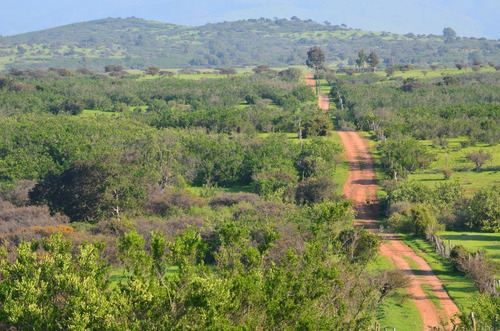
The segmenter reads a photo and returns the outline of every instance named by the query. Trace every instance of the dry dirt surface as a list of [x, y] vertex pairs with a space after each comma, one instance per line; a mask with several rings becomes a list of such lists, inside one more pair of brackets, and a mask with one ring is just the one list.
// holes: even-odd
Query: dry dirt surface
[[[382, 233], [385, 240], [379, 251], [380, 254], [392, 260], [396, 268], [405, 272], [410, 278], [411, 282], [407, 290], [419, 311], [422, 318], [425, 330], [444, 326], [448, 329], [452, 328], [451, 320], [459, 309], [451, 299], [441, 283], [425, 260], [419, 256], [401, 240], [392, 233]], [[376, 196], [377, 184], [373, 159], [366, 143], [357, 132], [349, 131], [338, 131], [346, 150], [345, 154], [350, 166], [349, 177], [343, 189], [343, 194], [354, 202], [354, 207], [357, 213], [356, 225], [367, 227], [372, 232], [380, 233], [376, 220], [379, 214]], [[441, 308], [435, 305], [421, 287], [426, 284], [439, 300]], [[326, 112], [329, 108], [329, 102], [322, 102], [320, 95], [319, 100], [321, 108]], [[306, 75], [306, 82], [314, 88], [315, 84], [312, 75]], [[413, 269], [410, 265], [409, 261], [413, 261]]]
[[[318, 97], [318, 102], [319, 106], [323, 111], [324, 112], [328, 111], [330, 106], [330, 102], [328, 97], [329, 96], [320, 94]], [[316, 86], [316, 85], [313, 74], [306, 74], [305, 77], [306, 82], [308, 86], [310, 86], [314, 91]]]

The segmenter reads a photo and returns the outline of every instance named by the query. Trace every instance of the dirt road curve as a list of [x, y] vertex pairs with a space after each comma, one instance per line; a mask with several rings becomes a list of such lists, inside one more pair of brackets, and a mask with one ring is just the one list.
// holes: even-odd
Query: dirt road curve
[[[441, 321], [445, 323], [451, 319], [458, 311], [457, 307], [448, 295], [441, 282], [435, 275], [424, 259], [415, 254], [413, 250], [407, 246], [392, 233], [384, 233], [385, 242], [380, 249], [380, 254], [387, 257], [393, 261], [397, 269], [403, 270], [410, 276], [411, 284], [408, 290], [420, 313], [426, 330], [441, 325]], [[346, 150], [346, 156], [350, 165], [349, 177], [343, 189], [343, 194], [354, 202], [354, 207], [358, 214], [356, 224], [364, 226], [374, 232], [379, 232], [376, 220], [378, 215], [377, 201], [375, 193], [377, 188], [373, 159], [366, 143], [357, 132], [340, 131], [339, 133]], [[424, 291], [422, 285], [426, 287], [433, 292], [440, 302], [441, 309], [435, 306]], [[329, 102], [321, 102], [319, 98], [320, 106], [326, 112], [329, 108]], [[306, 75], [306, 81], [309, 85], [315, 87], [311, 75]], [[448, 328], [452, 329], [452, 324], [448, 322]], [[409, 261], [413, 261], [412, 265], [414, 269], [410, 267]]]

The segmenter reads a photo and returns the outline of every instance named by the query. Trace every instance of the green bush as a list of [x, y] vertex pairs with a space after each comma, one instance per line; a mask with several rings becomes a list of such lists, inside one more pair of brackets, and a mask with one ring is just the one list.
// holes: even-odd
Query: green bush
[[327, 115], [321, 114], [315, 116], [307, 121], [306, 121], [304, 125], [303, 136], [305, 138], [312, 136], [326, 136], [331, 135], [331, 130], [333, 129], [333, 125], [331, 119]]

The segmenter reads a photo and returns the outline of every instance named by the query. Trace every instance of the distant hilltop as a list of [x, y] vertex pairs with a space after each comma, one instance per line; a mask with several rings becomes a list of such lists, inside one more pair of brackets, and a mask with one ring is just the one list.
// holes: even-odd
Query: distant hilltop
[[0, 70], [12, 68], [37, 68], [64, 67], [70, 69], [85, 67], [97, 71], [103, 71], [105, 65], [112, 64], [130, 68], [143, 69], [153, 65], [163, 68], [212, 68], [266, 65], [276, 67], [283, 67], [305, 64], [307, 50], [314, 45], [320, 46], [326, 53], [326, 65], [333, 68], [354, 66], [359, 50], [375, 51], [381, 60], [380, 68], [397, 64], [411, 64], [425, 69], [434, 64], [451, 67], [458, 63], [471, 63], [475, 61], [500, 63], [500, 41], [483, 38], [457, 37], [452, 28], [443, 28], [443, 35], [417, 35], [410, 33], [403, 35], [386, 32], [369, 32], [327, 22], [319, 23], [294, 17], [290, 19], [252, 19], [203, 25], [199, 27], [189, 27], [131, 17], [127, 18], [110, 18], [74, 24], [7, 37], [0, 37]]

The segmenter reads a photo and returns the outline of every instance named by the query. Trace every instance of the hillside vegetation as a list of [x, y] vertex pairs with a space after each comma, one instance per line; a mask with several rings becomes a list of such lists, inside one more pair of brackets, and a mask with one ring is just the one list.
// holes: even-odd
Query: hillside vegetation
[[382, 58], [381, 65], [410, 63], [425, 67], [434, 64], [453, 66], [456, 62], [467, 63], [475, 59], [500, 63], [500, 41], [464, 37], [447, 40], [442, 36], [433, 35], [395, 34], [388, 32], [367, 32], [328, 23], [320, 24], [311, 20], [289, 19], [254, 19], [205, 25], [198, 27], [187, 27], [133, 18], [111, 18], [68, 25], [56, 28], [9, 37], [0, 37], [0, 68], [25, 67], [47, 68], [51, 67], [66, 67], [72, 69], [83, 67], [102, 71], [105, 65], [111, 63], [130, 68], [146, 68], [151, 65], [167, 68], [200, 67], [247, 66], [261, 64], [276, 66], [304, 65], [307, 48], [317, 44], [327, 51], [326, 64], [346, 66], [353, 64], [361, 47], [376, 52]]

